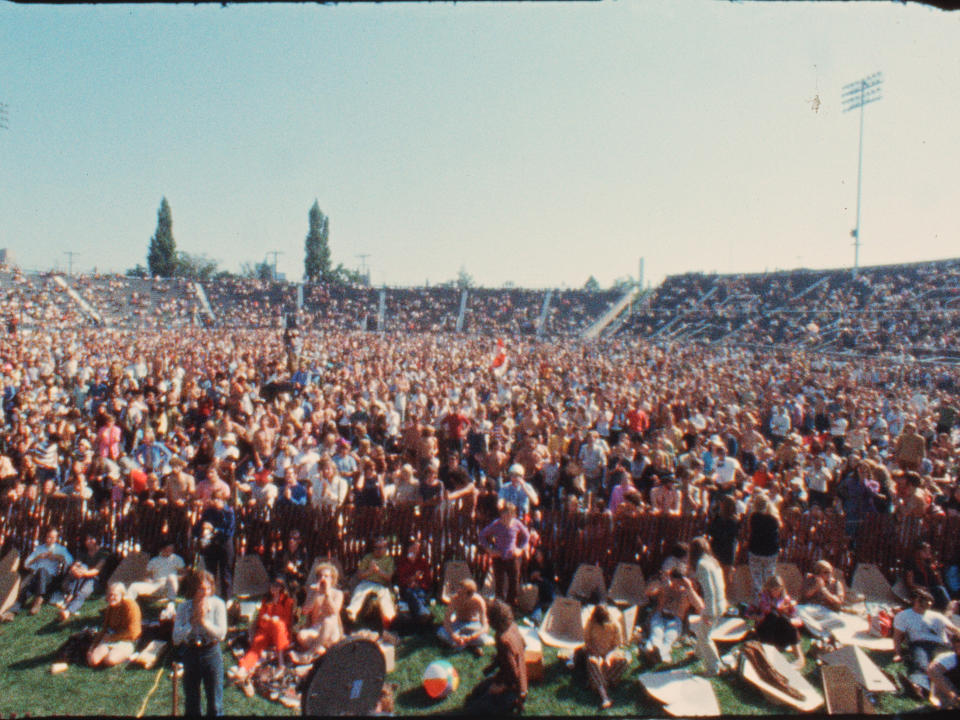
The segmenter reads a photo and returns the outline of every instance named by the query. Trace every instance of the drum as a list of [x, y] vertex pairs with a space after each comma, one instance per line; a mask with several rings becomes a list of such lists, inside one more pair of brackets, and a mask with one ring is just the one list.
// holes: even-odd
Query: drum
[[304, 716], [343, 715], [371, 715], [378, 701], [384, 684], [386, 673], [385, 659], [376, 642], [361, 638], [347, 638], [332, 646], [314, 664], [303, 685], [301, 708]]

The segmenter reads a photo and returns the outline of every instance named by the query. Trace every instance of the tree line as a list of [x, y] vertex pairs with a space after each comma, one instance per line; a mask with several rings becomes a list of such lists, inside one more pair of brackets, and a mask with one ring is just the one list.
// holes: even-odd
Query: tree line
[[[255, 278], [263, 280], [276, 280], [275, 268], [265, 260], [255, 263], [243, 262], [239, 274], [220, 268], [218, 262], [203, 254], [193, 254], [177, 249], [173, 233], [172, 213], [168, 200], [163, 196], [159, 209], [156, 230], [149, 242], [145, 267], [141, 263], [126, 272], [127, 276], [138, 277], [178, 277], [193, 280], [210, 280], [240, 278]], [[345, 284], [369, 284], [368, 277], [355, 270], [344, 267], [342, 263], [332, 266], [329, 242], [329, 219], [320, 209], [319, 204], [316, 200], [308, 212], [308, 232], [305, 239], [304, 279], [309, 282], [321, 282]]]

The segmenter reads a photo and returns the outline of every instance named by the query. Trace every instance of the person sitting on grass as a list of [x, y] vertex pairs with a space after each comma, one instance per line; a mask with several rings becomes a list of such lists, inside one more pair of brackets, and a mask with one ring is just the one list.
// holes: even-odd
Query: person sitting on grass
[[629, 663], [629, 657], [622, 647], [624, 643], [621, 624], [612, 618], [606, 606], [598, 604], [592, 612], [584, 630], [587, 678], [590, 685], [600, 696], [602, 710], [611, 707], [613, 703], [609, 696], [608, 692], [621, 678]]
[[3, 622], [11, 622], [29, 598], [33, 598], [30, 609], [30, 615], [36, 615], [43, 603], [47, 592], [54, 587], [64, 573], [73, 563], [73, 558], [69, 551], [59, 541], [59, 531], [55, 528], [48, 528], [44, 535], [44, 542], [38, 545], [24, 562], [24, 568], [30, 572], [23, 582], [16, 601], [12, 607], [0, 617]]
[[141, 611], [136, 601], [125, 596], [125, 586], [119, 582], [109, 584], [106, 597], [107, 603], [103, 613], [103, 627], [95, 638], [87, 655], [87, 662], [90, 667], [111, 667], [127, 660], [133, 653], [135, 645], [141, 634]]
[[228, 674], [240, 685], [246, 697], [253, 697], [254, 689], [250, 681], [250, 675], [258, 664], [264, 651], [268, 649], [275, 649], [279, 666], [283, 666], [283, 654], [289, 647], [294, 617], [295, 605], [293, 598], [289, 595], [282, 577], [275, 577], [271, 582], [268, 594], [262, 601], [256, 617], [249, 630], [250, 646], [237, 665]]
[[182, 558], [174, 552], [174, 540], [164, 538], [158, 554], [149, 560], [146, 569], [150, 579], [131, 583], [127, 591], [129, 597], [136, 600], [140, 596], [155, 596], [161, 593], [170, 601], [175, 600], [178, 591], [180, 579], [185, 571], [185, 564]]
[[[895, 615], [893, 620], [894, 662], [906, 661], [908, 673], [926, 673], [931, 661], [937, 654], [949, 650], [948, 636], [960, 636], [960, 629], [941, 613], [932, 609], [933, 595], [925, 589], [919, 588], [913, 592], [913, 605]], [[912, 694], [918, 695], [915, 683], [905, 674], [902, 678]], [[905, 643], [906, 653], [902, 652]]]
[[372, 550], [361, 559], [357, 572], [360, 582], [355, 588], [346, 612], [349, 622], [355, 622], [368, 597], [372, 595], [376, 598], [384, 631], [388, 630], [391, 623], [396, 615], [396, 608], [390, 588], [395, 570], [395, 561], [388, 553], [388, 544], [386, 538], [378, 537], [374, 541]]
[[486, 607], [486, 602], [478, 591], [476, 583], [473, 579], [468, 578], [461, 581], [446, 610], [442, 625], [438, 630], [438, 637], [445, 643], [457, 649], [469, 647], [472, 653], [478, 657], [483, 655], [483, 645], [493, 644], [493, 639], [489, 634]]
[[649, 661], [669, 663], [671, 659], [673, 646], [682, 633], [684, 621], [689, 612], [700, 613], [703, 608], [703, 601], [695, 589], [691, 581], [679, 567], [672, 567], [663, 579], [659, 579], [652, 583], [646, 592], [648, 599], [655, 603], [654, 612], [650, 618], [648, 626], [648, 639], [643, 649]]
[[951, 640], [951, 650], [937, 655], [928, 666], [928, 674], [932, 693], [939, 701], [941, 709], [960, 709], [960, 635], [952, 635]]
[[[526, 699], [528, 686], [525, 656], [525, 643], [514, 620], [512, 609], [504, 601], [494, 600], [488, 609], [489, 622], [495, 633], [496, 655], [493, 661], [484, 671], [486, 676], [465, 698], [464, 714], [475, 716], [500, 717], [522, 708]], [[494, 676], [487, 674], [496, 669]]]
[[80, 609], [85, 601], [94, 591], [101, 578], [101, 573], [110, 555], [109, 551], [101, 547], [98, 537], [93, 532], [84, 535], [84, 547], [80, 554], [71, 565], [61, 583], [60, 590], [54, 593], [51, 599], [51, 604], [60, 609], [59, 618], [61, 622], [65, 622]]
[[842, 582], [835, 572], [831, 564], [825, 560], [819, 560], [814, 564], [813, 571], [806, 575], [801, 594], [802, 603], [807, 603], [821, 605], [833, 611], [838, 612], [842, 610], [846, 601], [846, 592]]
[[754, 635], [759, 642], [773, 645], [782, 650], [792, 648], [796, 656], [795, 667], [802, 668], [806, 662], [800, 640], [799, 628], [803, 625], [801, 621], [796, 615], [796, 605], [788, 593], [782, 580], [778, 575], [772, 575], [764, 581], [756, 603], [748, 609], [746, 616], [755, 620]]
[[340, 614], [343, 603], [344, 593], [336, 587], [338, 580], [338, 571], [332, 563], [321, 563], [317, 569], [317, 580], [309, 589], [307, 600], [302, 609], [302, 614], [306, 619], [306, 626], [296, 633], [296, 642], [301, 651], [290, 650], [290, 660], [297, 664], [307, 664], [323, 653], [330, 647], [344, 637]]
[[419, 539], [413, 538], [409, 542], [396, 570], [396, 583], [399, 588], [401, 598], [407, 603], [411, 615], [416, 622], [422, 625], [430, 623], [432, 618], [427, 594], [433, 583], [432, 571], [426, 558], [422, 553], [422, 545]]

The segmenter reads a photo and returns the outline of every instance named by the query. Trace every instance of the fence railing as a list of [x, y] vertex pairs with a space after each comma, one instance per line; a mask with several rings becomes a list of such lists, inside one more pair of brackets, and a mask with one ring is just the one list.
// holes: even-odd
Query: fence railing
[[[446, 560], [466, 560], [481, 582], [490, 562], [476, 544], [481, 525], [473, 513], [456, 506], [444, 510], [407, 507], [366, 508], [346, 507], [333, 511], [279, 504], [275, 508], [239, 507], [235, 539], [237, 554], [260, 553], [268, 565], [294, 527], [299, 530], [311, 557], [337, 557], [347, 574], [354, 572], [367, 549], [368, 540], [377, 535], [387, 536], [393, 554], [398, 557], [407, 538], [418, 536], [439, 584]], [[83, 533], [95, 532], [106, 546], [123, 556], [134, 549], [155, 554], [162, 534], [173, 538], [179, 553], [189, 562], [198, 552], [193, 530], [197, 521], [197, 509], [187, 506], [154, 505], [126, 502], [97, 510], [79, 498], [51, 497], [0, 503], [0, 555], [15, 547], [23, 556], [35, 546], [45, 526], [58, 527], [62, 540], [72, 552], [80, 549]], [[862, 523], [854, 537], [847, 537], [844, 517], [833, 514], [786, 513], [783, 518], [781, 561], [795, 563], [805, 572], [819, 559], [826, 559], [849, 577], [859, 562], [874, 563], [893, 581], [918, 538], [929, 540], [937, 557], [952, 562], [960, 548], [960, 516], [939, 516], [902, 520], [890, 515], [878, 515]], [[563, 588], [581, 563], [599, 564], [609, 581], [618, 562], [640, 564], [647, 578], [657, 571], [675, 543], [706, 533], [707, 519], [704, 515], [667, 516], [648, 513], [614, 522], [608, 513], [546, 511], [536, 525], [539, 546], [554, 565]], [[748, 522], [742, 523], [738, 562], [745, 562]]]

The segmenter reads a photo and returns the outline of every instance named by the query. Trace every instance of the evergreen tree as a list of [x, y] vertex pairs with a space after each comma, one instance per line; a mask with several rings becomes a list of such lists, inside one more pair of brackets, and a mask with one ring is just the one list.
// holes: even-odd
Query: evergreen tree
[[172, 216], [170, 207], [165, 197], [163, 197], [158, 213], [157, 229], [150, 241], [147, 259], [150, 274], [154, 276], [167, 277], [175, 275], [178, 268], [178, 259], [175, 242], [172, 231]]
[[330, 255], [330, 250], [328, 240], [329, 222], [327, 217], [322, 213], [316, 200], [309, 212], [309, 230], [305, 242], [305, 279], [309, 281], [328, 281], [332, 279]]

